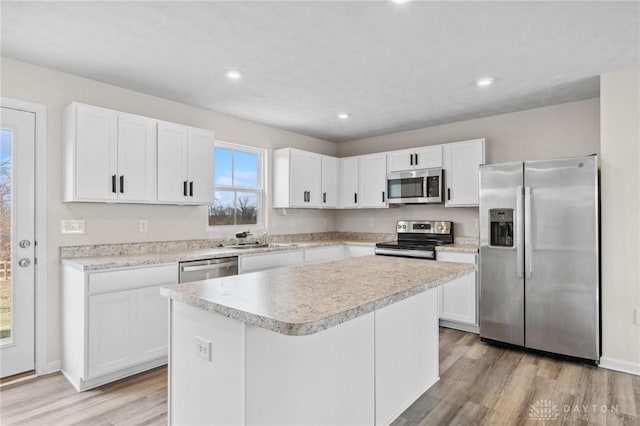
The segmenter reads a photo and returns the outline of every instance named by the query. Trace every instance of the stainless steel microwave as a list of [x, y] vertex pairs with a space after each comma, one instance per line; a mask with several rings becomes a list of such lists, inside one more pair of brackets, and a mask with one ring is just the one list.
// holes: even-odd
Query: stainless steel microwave
[[443, 195], [444, 175], [443, 169], [424, 169], [404, 172], [395, 172], [387, 174], [387, 195], [389, 204], [412, 204], [443, 203], [444, 199]]

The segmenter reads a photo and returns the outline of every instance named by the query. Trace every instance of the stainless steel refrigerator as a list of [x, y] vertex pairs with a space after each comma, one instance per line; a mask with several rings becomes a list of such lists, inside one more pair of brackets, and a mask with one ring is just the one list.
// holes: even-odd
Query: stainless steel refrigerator
[[539, 161], [517, 162], [480, 166], [480, 256], [479, 265], [480, 287], [480, 337], [484, 339], [598, 362], [600, 357], [599, 227], [599, 216], [597, 155], [585, 157]]

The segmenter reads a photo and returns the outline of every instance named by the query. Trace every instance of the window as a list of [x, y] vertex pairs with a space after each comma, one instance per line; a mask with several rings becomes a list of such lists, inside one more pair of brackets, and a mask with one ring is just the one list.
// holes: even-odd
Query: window
[[263, 180], [263, 171], [264, 151], [249, 147], [216, 142], [214, 157], [214, 203], [209, 206], [209, 213], [208, 220], [209, 226], [263, 225], [263, 203], [264, 197]]

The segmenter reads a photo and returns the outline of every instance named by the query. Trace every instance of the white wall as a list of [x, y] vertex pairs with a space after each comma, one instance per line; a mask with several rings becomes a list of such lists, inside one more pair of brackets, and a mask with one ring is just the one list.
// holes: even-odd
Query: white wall
[[[202, 206], [177, 206], [123, 205], [96, 203], [62, 203], [61, 187], [61, 167], [62, 109], [72, 101], [77, 101], [193, 126], [214, 130], [216, 139], [264, 148], [268, 150], [289, 146], [335, 156], [336, 144], [282, 130], [226, 115], [186, 105], [3, 57], [1, 67], [1, 96], [41, 104], [47, 106], [48, 120], [48, 168], [47, 173], [48, 213], [48, 360], [59, 360], [59, 247], [69, 245], [208, 238], [222, 235], [207, 230], [207, 208]], [[335, 230], [335, 214], [331, 211], [301, 211], [295, 217], [296, 226], [292, 226], [290, 218], [281, 216], [269, 208], [269, 233], [321, 232]], [[85, 219], [86, 235], [61, 235], [59, 231], [61, 219]], [[143, 234], [138, 231], [139, 219], [148, 219], [149, 231]], [[269, 207], [272, 199], [269, 193], [267, 199]]]
[[[489, 143], [489, 162], [496, 163], [515, 161], [557, 158], [599, 153], [600, 123], [598, 98], [494, 116], [347, 142], [338, 144], [338, 155], [342, 157], [480, 138], [487, 138]], [[478, 214], [477, 208], [447, 208], [435, 205], [418, 205], [382, 210], [337, 211], [336, 223], [337, 231], [394, 232], [396, 219], [420, 219], [451, 220], [455, 222], [454, 235], [477, 237], [479, 231], [476, 225]], [[373, 226], [369, 225], [369, 219], [373, 219]]]
[[602, 312], [603, 362], [629, 364], [629, 368], [635, 367], [636, 374], [640, 374], [640, 326], [634, 323], [634, 309], [640, 309], [640, 106], [640, 69], [605, 74], [601, 76], [601, 222], [602, 248]]

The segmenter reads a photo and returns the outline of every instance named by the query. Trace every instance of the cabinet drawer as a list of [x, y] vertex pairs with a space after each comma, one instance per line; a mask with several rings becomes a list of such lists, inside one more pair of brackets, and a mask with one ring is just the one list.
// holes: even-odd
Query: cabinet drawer
[[331, 261], [344, 259], [344, 245], [336, 245], [332, 246], [313, 248], [305, 250], [304, 255], [304, 264], [310, 264]]
[[281, 267], [300, 265], [303, 263], [303, 251], [294, 251], [292, 252], [283, 252], [252, 255], [241, 256], [239, 259], [239, 269], [240, 273], [245, 273], [266, 270]]
[[134, 268], [124, 270], [89, 273], [89, 294], [97, 294], [154, 286], [173, 284], [178, 283], [178, 267], [176, 263], [156, 267]]
[[441, 261], [467, 263], [475, 264], [477, 255], [473, 253], [455, 252], [450, 252], [438, 251], [436, 255], [436, 260]]

